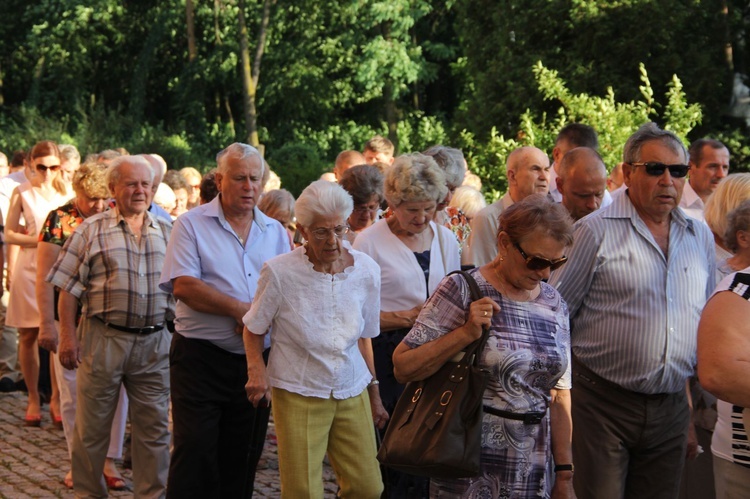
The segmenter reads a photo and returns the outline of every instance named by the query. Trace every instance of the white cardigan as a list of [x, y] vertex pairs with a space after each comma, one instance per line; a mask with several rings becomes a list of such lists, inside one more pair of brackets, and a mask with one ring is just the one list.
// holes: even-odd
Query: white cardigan
[[[430, 222], [430, 229], [433, 235], [430, 250], [429, 285], [427, 290], [424, 273], [412, 251], [397, 237], [393, 234], [387, 224], [387, 220], [382, 219], [359, 234], [352, 247], [367, 254], [377, 262], [381, 269], [381, 311], [388, 312], [407, 310], [424, 303], [437, 287], [441, 280], [450, 272], [460, 269], [460, 260], [458, 243], [453, 233], [448, 229]], [[437, 237], [437, 230], [441, 231], [440, 237]]]

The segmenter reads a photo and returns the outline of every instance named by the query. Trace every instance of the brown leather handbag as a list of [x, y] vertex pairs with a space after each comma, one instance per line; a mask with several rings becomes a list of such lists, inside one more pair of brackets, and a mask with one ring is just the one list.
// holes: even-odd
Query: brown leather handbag
[[[449, 361], [427, 379], [408, 383], [395, 407], [377, 457], [383, 465], [410, 474], [435, 478], [455, 478], [477, 476], [480, 469], [482, 410], [483, 395], [489, 379], [489, 372], [479, 367], [478, 358], [488, 338], [489, 330], [485, 327], [481, 337], [467, 347], [462, 358], [458, 362]], [[465, 271], [455, 271], [463, 275], [470, 289], [473, 302], [482, 296], [475, 279]]]

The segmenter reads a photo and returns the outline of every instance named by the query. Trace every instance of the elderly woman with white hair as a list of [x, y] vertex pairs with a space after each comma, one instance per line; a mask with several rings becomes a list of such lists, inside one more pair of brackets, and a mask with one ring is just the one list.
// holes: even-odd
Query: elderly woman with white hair
[[[244, 318], [244, 338], [248, 369], [247, 396], [254, 406], [263, 405], [270, 396], [277, 435], [282, 498], [323, 497], [322, 462], [327, 452], [340, 487], [340, 497], [379, 498], [383, 489], [376, 452], [373, 422], [381, 428], [389, 416], [381, 404], [374, 372], [371, 339], [379, 334], [380, 271], [376, 263], [366, 254], [353, 250], [343, 238], [348, 230], [346, 221], [353, 209], [352, 197], [336, 184], [319, 179], [301, 193], [295, 205], [298, 228], [307, 242], [292, 252], [269, 260], [262, 269], [252, 307]], [[262, 360], [264, 334], [272, 327], [270, 358], [266, 369]]]
[[[381, 335], [373, 340], [375, 366], [384, 407], [391, 413], [404, 387], [394, 378], [392, 357], [393, 352], [413, 325], [424, 303], [448, 273], [460, 268], [458, 242], [450, 230], [434, 222], [435, 213], [439, 203], [443, 202], [448, 194], [444, 172], [431, 157], [417, 153], [398, 157], [388, 171], [385, 181], [385, 197], [393, 214], [387, 218], [379, 221], [359, 234], [352, 247], [371, 256], [381, 268], [380, 323]], [[387, 479], [392, 496], [400, 496], [415, 488], [426, 491], [427, 480], [405, 479], [394, 471], [389, 471]]]

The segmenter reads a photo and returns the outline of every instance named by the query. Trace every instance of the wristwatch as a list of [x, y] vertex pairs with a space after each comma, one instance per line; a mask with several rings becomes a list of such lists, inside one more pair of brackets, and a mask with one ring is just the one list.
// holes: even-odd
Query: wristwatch
[[574, 472], [574, 465], [572, 464], [562, 464], [558, 465], [554, 465], [554, 472], [556, 473], [562, 471], [567, 471]]

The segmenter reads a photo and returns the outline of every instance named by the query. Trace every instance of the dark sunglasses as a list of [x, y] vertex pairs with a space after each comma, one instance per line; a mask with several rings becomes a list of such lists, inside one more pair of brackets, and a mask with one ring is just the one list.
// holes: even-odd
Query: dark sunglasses
[[689, 165], [681, 164], [675, 164], [669, 165], [659, 162], [636, 162], [628, 164], [634, 167], [643, 166], [647, 174], [653, 176], [662, 176], [667, 168], [669, 169], [670, 175], [675, 178], [682, 178], [686, 176], [690, 168]]
[[514, 242], [514, 246], [525, 260], [526, 265], [528, 269], [535, 271], [543, 270], [549, 267], [552, 272], [560, 267], [568, 261], [566, 256], [561, 257], [560, 259], [552, 260], [535, 256], [528, 256], [523, 250], [518, 243]]
[[43, 165], [36, 165], [37, 172], [38, 171], [43, 172], [47, 170], [56, 171], [62, 166], [58, 164], [56, 165], [47, 166]]

